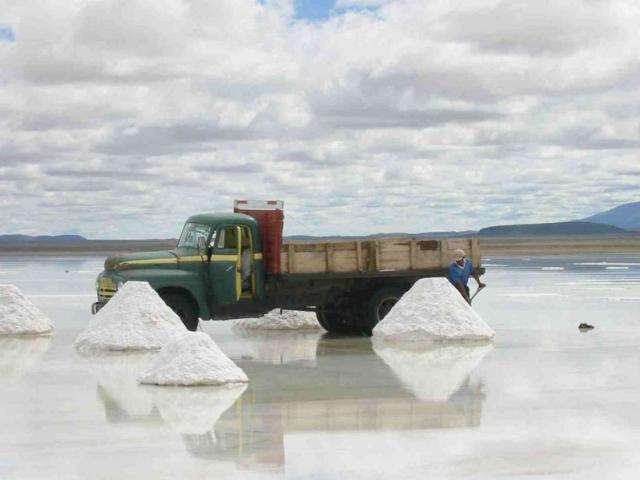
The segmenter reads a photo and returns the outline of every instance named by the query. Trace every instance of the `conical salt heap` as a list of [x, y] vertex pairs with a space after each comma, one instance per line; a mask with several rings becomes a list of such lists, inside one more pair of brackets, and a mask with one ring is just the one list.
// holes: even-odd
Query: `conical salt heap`
[[379, 340], [405, 342], [409, 341], [424, 342], [461, 341], [485, 341], [493, 339], [495, 333], [470, 306], [446, 278], [425, 278], [417, 281], [408, 292], [404, 294], [385, 317], [373, 330], [373, 337]]
[[53, 326], [50, 320], [44, 313], [22, 294], [16, 286], [12, 285], [0, 285], [0, 335], [36, 335], [49, 334], [53, 331]]
[[75, 344], [76, 348], [81, 351], [104, 350], [119, 351], [160, 349], [172, 339], [186, 331], [180, 319], [163, 301], [147, 282], [129, 282], [125, 283], [112, 299], [93, 317], [88, 326], [77, 338]]
[[144, 384], [193, 386], [198, 385], [217, 385], [249, 382], [246, 374], [231, 360], [223, 353], [210, 336], [202, 332], [192, 332], [186, 331], [183, 335], [179, 336], [163, 347], [159, 354], [153, 360], [149, 368], [141, 374], [139, 381]]
[[275, 309], [260, 317], [239, 319], [234, 321], [233, 327], [246, 330], [305, 330], [322, 329], [317, 320], [315, 312], [285, 310]]

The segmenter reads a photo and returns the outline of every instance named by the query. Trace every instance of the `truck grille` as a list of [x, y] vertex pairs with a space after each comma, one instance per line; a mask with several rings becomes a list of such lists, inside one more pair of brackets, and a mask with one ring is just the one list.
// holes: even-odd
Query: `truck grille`
[[107, 277], [102, 277], [99, 281], [98, 297], [99, 301], [104, 302], [108, 301], [112, 297], [114, 296], [117, 291], [117, 287], [115, 283], [111, 279]]

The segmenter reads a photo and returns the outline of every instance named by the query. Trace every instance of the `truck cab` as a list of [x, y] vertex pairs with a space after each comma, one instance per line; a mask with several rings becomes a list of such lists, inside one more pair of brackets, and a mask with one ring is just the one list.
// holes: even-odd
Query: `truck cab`
[[175, 248], [171, 250], [118, 255], [106, 258], [104, 270], [97, 278], [98, 301], [93, 307], [94, 312], [100, 309], [116, 292], [125, 281], [146, 281], [181, 318], [187, 328], [195, 331], [199, 319], [210, 319], [213, 312], [217, 312], [216, 318], [222, 317], [232, 309], [236, 315], [245, 310], [249, 313], [264, 313], [268, 308], [265, 304], [265, 289], [263, 257], [260, 234], [257, 222], [253, 217], [239, 213], [223, 214], [197, 214], [187, 219]]

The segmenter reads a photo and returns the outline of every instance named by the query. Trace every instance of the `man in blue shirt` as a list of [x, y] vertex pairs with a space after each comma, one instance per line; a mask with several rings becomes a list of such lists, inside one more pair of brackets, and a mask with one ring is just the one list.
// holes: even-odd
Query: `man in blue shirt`
[[474, 269], [471, 261], [467, 261], [464, 250], [459, 249], [454, 252], [455, 256], [455, 261], [451, 263], [449, 270], [449, 280], [454, 287], [458, 290], [466, 301], [470, 304], [470, 291], [468, 286], [468, 282], [470, 275], [474, 278], [478, 284], [479, 288], [484, 288], [485, 284], [481, 282], [480, 277]]

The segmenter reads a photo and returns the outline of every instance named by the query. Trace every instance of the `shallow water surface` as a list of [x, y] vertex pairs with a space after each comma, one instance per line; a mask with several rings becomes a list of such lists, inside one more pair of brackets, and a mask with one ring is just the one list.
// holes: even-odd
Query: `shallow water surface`
[[[0, 283], [14, 283], [55, 321], [56, 331], [52, 338], [0, 338], [0, 479], [47, 478], [285, 478], [289, 479], [388, 478], [636, 478], [640, 463], [640, 276], [640, 255], [582, 257], [487, 258], [487, 289], [478, 295], [474, 307], [496, 331], [495, 345], [449, 346], [428, 349], [390, 348], [375, 345], [367, 338], [336, 338], [320, 332], [245, 332], [232, 329], [228, 322], [207, 322], [202, 327], [249, 376], [249, 385], [232, 388], [163, 388], [137, 385], [136, 376], [154, 354], [79, 356], [72, 342], [89, 318], [96, 274], [102, 267], [102, 258], [15, 257], [0, 259]], [[594, 324], [596, 329], [582, 334], [576, 326], [583, 322]]]

